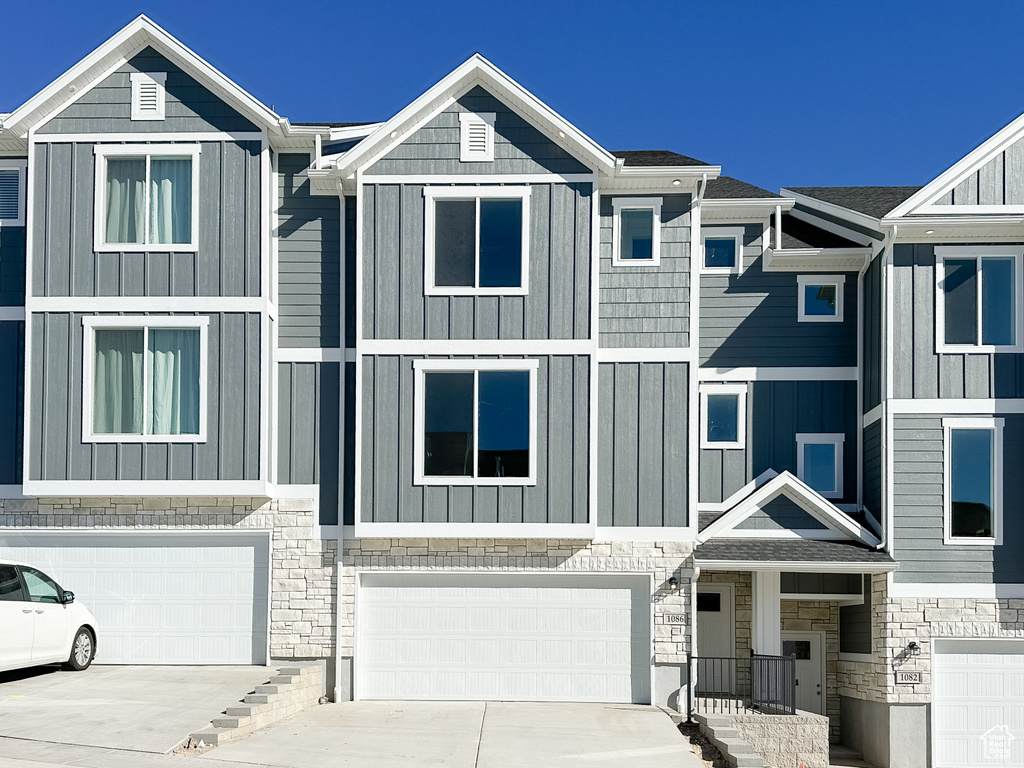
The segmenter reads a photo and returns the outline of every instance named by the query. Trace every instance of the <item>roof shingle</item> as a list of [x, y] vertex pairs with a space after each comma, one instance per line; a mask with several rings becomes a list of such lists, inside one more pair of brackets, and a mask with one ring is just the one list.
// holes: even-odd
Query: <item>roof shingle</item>
[[895, 562], [889, 554], [852, 541], [797, 539], [763, 539], [746, 538], [742, 539], [713, 539], [700, 545], [695, 552], [695, 559], [698, 564], [702, 561], [780, 562], [862, 563], [869, 566], [895, 566]]
[[624, 159], [625, 167], [670, 167], [703, 166], [709, 165], [699, 160], [667, 150], [625, 150], [621, 151], [610, 151], [613, 156]]
[[790, 191], [842, 207], [877, 218], [883, 217], [922, 188], [918, 186], [860, 186], [856, 187], [786, 187]]

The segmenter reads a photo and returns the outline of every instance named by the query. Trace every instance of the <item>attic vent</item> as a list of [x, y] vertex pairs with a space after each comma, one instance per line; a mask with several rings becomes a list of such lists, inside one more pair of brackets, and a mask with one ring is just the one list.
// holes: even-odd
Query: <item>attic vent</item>
[[494, 131], [495, 113], [460, 113], [461, 143], [460, 161], [469, 162], [494, 161]]
[[22, 172], [15, 168], [0, 168], [0, 221], [11, 223], [18, 223], [22, 222], [21, 201], [21, 182]]
[[131, 78], [131, 120], [163, 120], [165, 116], [165, 87], [166, 73], [132, 73]]

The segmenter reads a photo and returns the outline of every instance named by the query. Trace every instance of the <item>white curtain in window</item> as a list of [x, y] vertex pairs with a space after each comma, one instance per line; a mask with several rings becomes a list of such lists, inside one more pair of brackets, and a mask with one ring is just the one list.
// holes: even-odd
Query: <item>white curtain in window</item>
[[97, 330], [95, 334], [95, 357], [93, 430], [98, 434], [141, 434], [143, 425], [143, 399], [141, 390], [143, 379], [143, 331], [138, 329], [125, 330]]
[[149, 433], [169, 435], [186, 434], [199, 434], [199, 407], [200, 331], [196, 329], [149, 329], [149, 374], [150, 426]]
[[145, 158], [108, 158], [107, 163], [106, 206], [106, 243], [142, 243], [145, 230]]
[[150, 163], [150, 242], [156, 244], [186, 244], [191, 242], [192, 170], [192, 162], [190, 158], [164, 158], [152, 157]]

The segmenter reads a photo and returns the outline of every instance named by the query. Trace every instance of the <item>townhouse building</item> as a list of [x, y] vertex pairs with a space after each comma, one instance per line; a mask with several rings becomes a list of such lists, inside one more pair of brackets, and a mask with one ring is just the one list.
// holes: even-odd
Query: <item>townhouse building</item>
[[[722, 168], [671, 151], [607, 151], [479, 54], [472, 57], [385, 123], [297, 124], [279, 116], [143, 16], [0, 121], [0, 406], [0, 554], [36, 563], [73, 587], [101, 621], [98, 663], [261, 664], [280, 659], [324, 660], [332, 698], [652, 702], [686, 712], [696, 692], [734, 694], [750, 655], [793, 658], [796, 708], [827, 718], [825, 730], [879, 765], [977, 765], [988, 727], [1024, 728], [1019, 674], [1024, 580], [1012, 548], [1024, 540], [1012, 513], [1021, 354], [1024, 238], [1017, 121], [925, 188], [791, 188], [776, 194], [722, 174]], [[701, 686], [701, 657], [727, 660], [714, 687]]]

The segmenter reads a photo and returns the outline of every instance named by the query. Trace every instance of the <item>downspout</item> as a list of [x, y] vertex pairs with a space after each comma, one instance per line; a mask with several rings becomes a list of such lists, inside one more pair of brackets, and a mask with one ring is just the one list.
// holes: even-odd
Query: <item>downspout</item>
[[[335, 667], [333, 701], [337, 703], [351, 699], [351, 672], [349, 676], [349, 689], [341, 692], [342, 664], [341, 650], [343, 557], [344, 536], [345, 474], [346, 421], [345, 414], [347, 384], [346, 377], [346, 325], [347, 309], [345, 305], [346, 297], [346, 199], [340, 177], [336, 182], [340, 209], [340, 254], [341, 258], [340, 281], [340, 336], [341, 358], [339, 364], [339, 436], [337, 550], [335, 567], [336, 571], [336, 601], [334, 613], [335, 625]], [[320, 159], [320, 137], [317, 133], [317, 164]]]
[[315, 147], [314, 169], [319, 170], [322, 168], [322, 138], [320, 133], [316, 133], [314, 137]]
[[782, 250], [782, 231], [781, 224], [782, 206], [778, 204], [775, 209], [775, 250]]
[[889, 430], [891, 419], [891, 384], [894, 342], [891, 331], [893, 308], [892, 284], [890, 279], [894, 248], [898, 233], [898, 224], [894, 223], [882, 246], [883, 250], [881, 265], [882, 272], [881, 279], [883, 290], [882, 302], [883, 314], [881, 327], [884, 340], [884, 348], [882, 358], [881, 427], [883, 492], [881, 501], [880, 542], [876, 549], [889, 552], [892, 520], [892, 510], [889, 501], [892, 476], [889, 458], [892, 451]]

